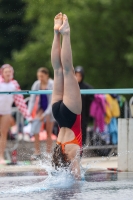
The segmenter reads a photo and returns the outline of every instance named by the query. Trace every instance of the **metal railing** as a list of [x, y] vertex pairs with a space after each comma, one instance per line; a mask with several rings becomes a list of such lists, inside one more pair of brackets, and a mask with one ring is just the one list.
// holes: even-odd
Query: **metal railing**
[[[80, 92], [82, 94], [133, 94], [133, 88], [121, 88], [119, 89], [90, 89], [92, 90], [88, 89], [81, 89]], [[36, 91], [32, 90], [22, 90], [20, 91], [0, 91], [0, 94], [21, 94], [26, 95], [35, 94], [39, 95], [40, 94], [52, 94], [53, 90], [40, 90]]]
[[15, 138], [14, 142], [10, 141], [12, 142], [12, 146], [6, 148], [5, 151], [5, 155], [7, 160], [11, 162], [12, 161], [11, 154], [15, 149], [16, 151], [19, 145], [19, 141], [18, 137], [19, 133], [19, 127], [21, 123], [22, 127], [21, 128], [23, 131], [24, 119], [22, 115], [19, 111], [17, 107], [12, 107], [12, 113], [15, 113], [16, 115], [16, 124], [18, 128], [17, 127], [17, 131], [15, 135], [16, 135]]

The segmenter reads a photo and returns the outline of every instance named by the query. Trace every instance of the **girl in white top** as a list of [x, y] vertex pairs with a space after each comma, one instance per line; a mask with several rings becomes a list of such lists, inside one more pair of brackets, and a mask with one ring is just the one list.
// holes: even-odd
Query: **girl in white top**
[[[12, 106], [12, 105], [14, 101], [16, 105], [25, 118], [29, 119], [27, 120], [31, 119], [31, 117], [29, 113], [23, 97], [21, 94], [17, 95], [9, 94], [11, 95], [5, 94], [1, 94], [0, 97], [0, 164], [6, 164], [6, 162], [4, 158], [4, 151], [6, 147], [7, 138], [7, 134], [10, 127], [10, 123]], [[5, 91], [19, 91], [20, 89], [20, 87], [17, 81], [13, 79], [14, 70], [13, 69], [9, 64], [5, 64], [1, 67], [0, 72], [0, 92]]]

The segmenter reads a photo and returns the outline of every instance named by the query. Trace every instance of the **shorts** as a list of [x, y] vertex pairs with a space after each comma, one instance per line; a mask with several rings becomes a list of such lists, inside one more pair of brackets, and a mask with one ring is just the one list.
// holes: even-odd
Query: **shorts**
[[[48, 115], [50, 115], [50, 122], [54, 122], [55, 120], [55, 118], [54, 118], [52, 113]], [[44, 122], [46, 122], [46, 119], [44, 119]], [[46, 114], [46, 116], [47, 116], [47, 115]]]
[[31, 126], [31, 133], [30, 134], [31, 136], [39, 133], [40, 131], [42, 121], [41, 123], [40, 119], [36, 119], [32, 121]]
[[[31, 136], [39, 133], [41, 128], [42, 122], [41, 123], [40, 119], [34, 119], [31, 124], [31, 133], [30, 134]], [[50, 114], [50, 122], [54, 122], [55, 120], [52, 114]], [[46, 123], [46, 119], [45, 118], [44, 123]]]

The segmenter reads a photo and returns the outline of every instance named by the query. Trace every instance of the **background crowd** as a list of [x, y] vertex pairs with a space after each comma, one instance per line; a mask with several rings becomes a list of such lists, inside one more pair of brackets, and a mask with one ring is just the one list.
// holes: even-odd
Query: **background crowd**
[[[31, 138], [34, 138], [34, 150], [33, 154], [30, 159], [33, 160], [37, 160], [43, 158], [40, 146], [40, 133], [45, 129], [47, 137], [46, 138], [46, 152], [50, 155], [52, 148], [52, 132], [57, 136], [59, 131], [58, 126], [56, 132], [54, 132], [54, 127], [57, 125], [53, 116], [51, 102], [52, 94], [42, 94], [38, 95], [34, 94], [30, 95], [28, 103], [28, 107], [24, 100], [23, 96], [18, 94], [14, 95], [10, 95], [7, 99], [7, 94], [0, 96], [0, 163], [4, 163], [4, 153], [6, 146], [7, 138], [10, 132], [10, 135], [14, 134], [10, 128], [15, 125], [17, 128], [17, 133], [21, 132], [21, 135], [26, 134], [28, 135], [29, 139], [28, 141], [32, 141]], [[87, 128], [92, 126], [92, 131], [93, 133], [90, 139], [89, 143], [92, 144], [92, 140], [97, 136], [106, 144], [117, 144], [118, 140], [117, 119], [120, 115], [120, 104], [122, 103], [119, 96], [115, 94], [111, 95], [107, 94], [106, 95], [98, 94], [92, 95], [82, 94], [82, 111], [81, 115], [82, 141], [82, 146], [88, 145], [86, 141], [87, 135]], [[14, 70], [12, 66], [8, 64], [4, 64], [1, 68], [0, 81], [0, 91], [19, 91], [20, 87], [17, 82], [14, 78]], [[49, 72], [47, 68], [42, 67], [37, 70], [37, 80], [33, 84], [31, 90], [53, 90], [53, 80], [49, 76]], [[20, 122], [16, 121], [15, 123], [14, 115], [12, 111], [12, 106], [13, 102], [18, 107], [24, 118], [30, 126], [29, 130], [24, 127], [23, 130], [19, 130], [19, 126]], [[79, 89], [92, 89], [93, 87], [85, 82], [84, 81], [85, 74], [82, 66], [76, 66], [75, 69], [75, 75], [77, 80], [79, 84]], [[18, 135], [14, 138], [14, 139], [18, 139]], [[20, 124], [23, 126], [25, 124]]]

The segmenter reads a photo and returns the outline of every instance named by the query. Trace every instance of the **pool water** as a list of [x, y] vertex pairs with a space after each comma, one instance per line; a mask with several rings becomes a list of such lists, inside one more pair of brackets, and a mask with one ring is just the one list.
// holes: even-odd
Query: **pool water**
[[119, 172], [101, 171], [91, 172], [87, 171], [84, 176], [84, 180], [80, 181], [76, 181], [69, 175], [65, 172], [55, 175], [49, 175], [47, 176], [41, 172], [41, 173], [28, 172], [22, 173], [11, 173], [5, 174], [0, 177], [0, 199], [3, 200], [49, 200], [79, 200], [83, 199], [84, 200], [106, 200], [104, 199], [111, 200], [131, 200], [133, 197], [133, 173]]

